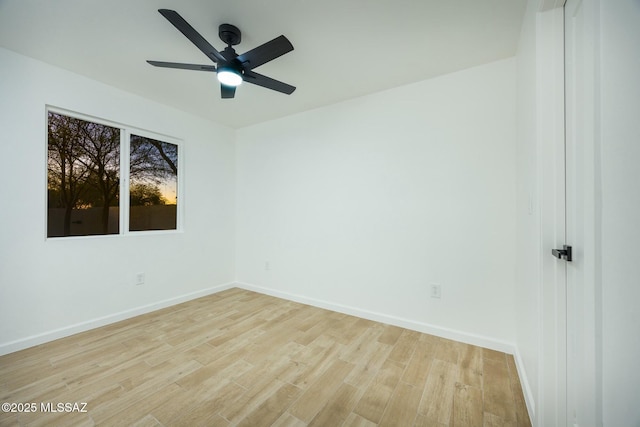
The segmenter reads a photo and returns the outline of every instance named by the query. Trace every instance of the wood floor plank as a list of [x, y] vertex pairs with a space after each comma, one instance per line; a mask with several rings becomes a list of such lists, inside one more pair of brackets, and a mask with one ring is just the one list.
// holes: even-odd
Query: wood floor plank
[[[287, 324], [272, 327], [269, 334], [263, 334], [255, 338], [251, 344], [249, 351], [245, 357], [248, 362], [255, 365], [260, 363], [262, 359], [271, 354], [279, 349], [285, 350], [288, 344], [295, 340], [295, 337], [301, 333], [297, 331], [292, 327], [283, 327]], [[269, 327], [265, 325], [264, 328]]]
[[417, 415], [419, 406], [423, 392], [423, 388], [406, 383], [400, 382], [396, 388], [390, 401], [379, 424], [382, 427], [408, 426], [412, 426]]
[[288, 412], [304, 422], [309, 423], [333, 395], [353, 368], [354, 364], [337, 359], [330, 365], [314, 383], [310, 385], [298, 400], [289, 408]]
[[486, 360], [493, 360], [501, 362], [503, 362], [505, 358], [505, 353], [500, 352], [495, 350], [484, 348], [482, 350], [483, 359]]
[[287, 412], [286, 412], [278, 418], [271, 427], [305, 427], [308, 425], [295, 417]]
[[181, 388], [177, 385], [172, 383], [153, 391], [149, 393], [143, 398], [135, 402], [135, 404], [126, 406], [126, 410], [112, 412], [110, 416], [96, 423], [98, 425], [102, 425], [106, 426], [113, 425], [130, 425], [136, 422], [151, 412], [155, 408], [164, 404], [171, 399], [174, 394]]
[[401, 334], [388, 357], [390, 359], [406, 365], [408, 363], [412, 356], [421, 334], [415, 331], [404, 330]]
[[315, 357], [302, 365], [298, 375], [290, 380], [291, 383], [302, 388], [306, 388], [311, 384], [332, 364], [335, 359], [339, 357], [343, 346], [338, 343], [334, 343], [328, 348], [321, 347]]
[[260, 360], [258, 364], [253, 365], [234, 379], [236, 383], [241, 385], [246, 388], [250, 388], [254, 384], [260, 380], [265, 374], [281, 380], [285, 382], [289, 381], [293, 375], [302, 371], [304, 367], [297, 366], [286, 356], [299, 350], [299, 343], [291, 342], [272, 352], [270, 352]]
[[[125, 397], [129, 393], [120, 383], [112, 384], [106, 384], [102, 389], [96, 390], [92, 393], [74, 401], [87, 402], [87, 408], [92, 416], [95, 414], [95, 410], [102, 407], [107, 407], [112, 402]], [[139, 396], [131, 396], [130, 394], [131, 399], [135, 399]]]
[[506, 359], [503, 355], [500, 361], [492, 359], [484, 359], [483, 368], [485, 382], [484, 391], [484, 411], [500, 417], [504, 421], [514, 422], [517, 420], [515, 406], [515, 402], [511, 386]]
[[312, 427], [337, 426], [342, 425], [355, 406], [361, 394], [358, 388], [343, 382], [336, 392], [328, 399], [326, 404], [308, 425]]
[[345, 316], [345, 318], [339, 323], [328, 329], [326, 333], [338, 342], [344, 345], [349, 345], [352, 341], [369, 327], [368, 323], [361, 322], [359, 318], [352, 316]]
[[46, 414], [45, 416], [41, 416], [32, 422], [26, 422], [25, 420], [21, 420], [21, 425], [29, 427], [48, 427], [52, 426], [63, 425], [66, 427], [85, 427], [94, 426], [93, 420], [87, 414], [81, 413], [56, 413], [54, 414]]
[[286, 410], [293, 401], [302, 393], [302, 389], [290, 384], [285, 383], [257, 407], [239, 422], [238, 427], [263, 427], [271, 426]]
[[[212, 408], [212, 413], [200, 419], [193, 419], [189, 420], [190, 423], [194, 422], [207, 425], [209, 419], [213, 420], [224, 419], [220, 416], [214, 416], [248, 391], [233, 382], [225, 382], [220, 384], [211, 384], [210, 387], [204, 387], [192, 390], [183, 390], [175, 394], [172, 399], [162, 406], [153, 409], [152, 414], [162, 425], [167, 426], [183, 425], [188, 426], [189, 424], [184, 420], [183, 413], [191, 413], [192, 410], [197, 412], [201, 411], [203, 406]], [[226, 425], [230, 423], [226, 419], [224, 423], [218, 425]], [[217, 425], [212, 422], [208, 425]]]
[[483, 398], [481, 389], [473, 387], [460, 383], [456, 383], [453, 403], [452, 422], [452, 427], [483, 427]]
[[434, 345], [428, 341], [419, 340], [412, 356], [403, 375], [402, 380], [407, 383], [423, 389], [426, 383], [433, 358], [434, 349]]
[[65, 375], [65, 383], [68, 389], [72, 390], [76, 390], [81, 393], [89, 391], [90, 392], [96, 388], [100, 389], [105, 381], [110, 382], [118, 382], [131, 377], [144, 370], [149, 368], [149, 365], [144, 362], [132, 358], [114, 366], [105, 367], [98, 370], [93, 370], [89, 369], [84, 372], [78, 372], [72, 371]]
[[217, 360], [205, 366], [199, 368], [177, 380], [176, 383], [184, 389], [200, 389], [211, 383], [220, 383], [224, 381], [232, 381], [238, 378], [253, 367], [245, 361], [236, 357], [232, 354]]
[[1, 413], [0, 411], [0, 426], [13, 427], [19, 427], [20, 425], [19, 421], [18, 420], [18, 414], [16, 413], [6, 412], [2, 411]]
[[516, 421], [508, 421], [496, 415], [486, 412], [484, 414], [484, 422], [483, 427], [518, 427]]
[[453, 399], [457, 375], [458, 366], [454, 364], [437, 359], [435, 359], [432, 364], [419, 409], [419, 413], [423, 414], [430, 421], [449, 425], [453, 408]]
[[390, 325], [384, 325], [383, 331], [378, 340], [380, 343], [391, 345], [395, 345], [395, 344], [402, 334], [404, 330], [402, 328]]
[[434, 358], [440, 360], [453, 364], [459, 364], [460, 351], [464, 348], [464, 344], [459, 343], [448, 339], [440, 338], [439, 337], [437, 346], [435, 351]]
[[354, 410], [355, 413], [375, 423], [379, 423], [389, 401], [404, 371], [404, 366], [392, 360], [386, 360], [368, 387]]
[[344, 424], [345, 426], [354, 427], [376, 427], [377, 424], [353, 412], [352, 412], [347, 419]]
[[367, 360], [369, 354], [382, 346], [386, 348], [392, 349], [391, 345], [379, 342], [378, 339], [381, 335], [383, 329], [379, 327], [368, 327], [360, 334], [353, 339], [350, 343], [346, 345], [340, 357], [344, 360], [356, 363], [359, 361]]
[[98, 423], [118, 413], [124, 413], [129, 408], [147, 396], [166, 386], [170, 385], [183, 376], [188, 374], [202, 366], [198, 363], [193, 361], [182, 366], [173, 366], [168, 363], [158, 367], [149, 369], [142, 373], [119, 383], [124, 388], [124, 392], [101, 404], [94, 407], [92, 402], [87, 402], [91, 409], [91, 415], [95, 422]]
[[0, 357], [0, 399], [4, 402], [86, 402], [88, 414], [42, 413], [0, 413], [0, 426], [62, 425], [66, 427], [102, 425], [167, 426], [203, 426], [272, 425], [277, 427], [406, 425], [411, 426], [530, 426], [522, 389], [513, 358], [505, 354], [441, 338], [235, 288]]
[[350, 384], [364, 389], [372, 380], [379, 370], [387, 358], [392, 349], [392, 346], [375, 342], [368, 349], [368, 351], [361, 353], [361, 357], [357, 359], [350, 358], [357, 364], [355, 368], [349, 375], [345, 381]]
[[272, 373], [262, 378], [238, 398], [231, 402], [219, 412], [223, 417], [233, 423], [237, 423], [246, 417], [255, 409], [264, 402], [274, 393], [281, 388], [284, 383], [276, 379], [274, 374]]
[[450, 427], [450, 424], [444, 424], [433, 420], [422, 414], [418, 414], [414, 423], [414, 427]]
[[479, 347], [471, 345], [465, 345], [460, 352], [459, 373], [458, 380], [459, 382], [482, 390], [483, 384], [483, 364], [482, 349]]
[[185, 351], [189, 358], [197, 361], [203, 365], [207, 365], [220, 357], [218, 352], [207, 342], [191, 348]]
[[29, 383], [16, 389], [9, 388], [9, 394], [2, 397], [4, 402], [11, 401], [11, 399], [16, 402], [32, 402], [39, 398], [48, 395], [54, 395], [66, 391], [66, 385], [64, 382], [64, 375], [61, 373], [56, 373], [50, 376], [45, 376], [41, 379], [37, 379], [33, 383]]
[[[302, 332], [306, 332], [324, 322], [323, 320], [327, 314], [327, 310], [320, 309], [311, 307], [311, 306], [304, 305], [301, 311], [302, 316], [299, 321], [296, 325], [296, 329]], [[323, 328], [323, 325], [320, 325], [320, 328]]]
[[515, 403], [516, 415], [516, 421], [519, 426], [530, 427], [531, 425], [525, 400], [522, 386], [518, 374], [514, 358], [512, 355], [507, 355], [507, 364], [509, 371], [509, 376], [511, 384], [511, 387]]
[[132, 427], [162, 427], [162, 426], [152, 415], [148, 414], [136, 421], [130, 426]]

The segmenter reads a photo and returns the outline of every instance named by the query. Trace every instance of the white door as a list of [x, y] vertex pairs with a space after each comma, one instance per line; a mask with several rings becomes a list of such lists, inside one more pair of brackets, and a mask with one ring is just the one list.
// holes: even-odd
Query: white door
[[567, 263], [567, 344], [566, 384], [567, 388], [567, 425], [572, 426], [590, 427], [598, 425], [598, 400], [596, 396], [596, 327], [596, 285], [599, 275], [599, 245], [597, 229], [596, 191], [598, 187], [598, 160], [597, 153], [599, 117], [597, 105], [599, 25], [598, 0], [567, 0], [565, 6], [565, 102], [566, 202], [566, 243], [572, 246], [572, 261]]

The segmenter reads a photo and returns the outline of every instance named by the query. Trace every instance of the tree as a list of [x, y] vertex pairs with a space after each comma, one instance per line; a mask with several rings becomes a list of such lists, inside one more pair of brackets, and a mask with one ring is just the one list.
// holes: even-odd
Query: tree
[[145, 182], [151, 182], [158, 184], [167, 179], [174, 179], [177, 175], [177, 163], [178, 147], [177, 145], [151, 139], [135, 135], [131, 135], [130, 148], [130, 178], [132, 181]]
[[102, 207], [101, 224], [103, 234], [108, 234], [109, 214], [109, 208], [118, 199], [119, 191], [120, 129], [104, 125], [83, 121], [81, 128], [83, 135], [85, 153], [83, 157], [91, 171], [89, 183], [93, 188], [97, 189], [100, 196], [100, 203], [95, 204]]
[[[131, 135], [130, 144], [130, 193], [138, 185], [145, 185], [152, 186], [156, 188], [160, 185], [177, 184], [177, 169], [178, 149], [177, 145], [135, 135]], [[163, 202], [153, 204], [165, 204], [169, 202], [163, 198]]]
[[141, 183], [135, 183], [130, 186], [130, 206], [144, 206], [163, 205], [167, 204], [167, 200], [163, 197], [159, 188], [153, 185]]
[[91, 167], [81, 160], [84, 150], [78, 120], [59, 114], [49, 113], [48, 128], [48, 175], [49, 207], [61, 207], [65, 209], [63, 228], [64, 235], [70, 235], [71, 219], [72, 210], [77, 207], [79, 201], [90, 185], [87, 179], [91, 173]]
[[74, 209], [93, 207], [102, 207], [101, 230], [105, 235], [108, 231], [109, 207], [117, 203], [119, 186], [120, 129], [54, 113], [48, 112], [48, 173], [49, 207], [60, 207], [65, 209], [63, 235], [67, 236], [71, 234], [71, 214]]

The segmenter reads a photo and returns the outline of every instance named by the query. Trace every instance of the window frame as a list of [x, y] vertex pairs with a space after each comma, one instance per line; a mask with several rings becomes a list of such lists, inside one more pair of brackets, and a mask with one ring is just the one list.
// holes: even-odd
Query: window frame
[[[179, 138], [121, 123], [50, 105], [46, 105], [45, 112], [45, 123], [44, 166], [45, 170], [44, 185], [45, 208], [44, 221], [44, 233], [46, 241], [54, 241], [74, 239], [115, 238], [122, 236], [138, 236], [174, 234], [183, 233], [184, 201], [184, 141]], [[49, 113], [59, 114], [73, 118], [115, 128], [120, 129], [119, 202], [119, 233], [107, 234], [76, 235], [68, 236], [48, 236], [48, 187], [49, 173], [48, 166], [49, 154], [48, 150], [49, 142], [48, 138]], [[176, 229], [152, 230], [141, 230], [129, 231], [130, 200], [129, 196], [130, 176], [130, 144], [131, 134], [175, 145], [177, 146], [176, 225]]]

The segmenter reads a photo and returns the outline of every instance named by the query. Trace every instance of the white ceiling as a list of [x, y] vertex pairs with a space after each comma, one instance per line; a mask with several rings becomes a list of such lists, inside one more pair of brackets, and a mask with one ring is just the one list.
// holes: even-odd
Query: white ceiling
[[[515, 52], [526, 0], [186, 0], [180, 1], [158, 0], [0, 0], [0, 46], [213, 121], [236, 128], [288, 115], [512, 56]], [[297, 90], [289, 96], [246, 83], [238, 88], [235, 99], [222, 100], [214, 73], [156, 68], [145, 63], [147, 59], [212, 65], [211, 61], [192, 44], [158, 12], [159, 8], [174, 9], [215, 47], [221, 50], [225, 47], [217, 35], [218, 24], [231, 23], [242, 30], [242, 43], [235, 47], [239, 54], [283, 34], [293, 43], [295, 50], [255, 70], [260, 73], [296, 86]]]

